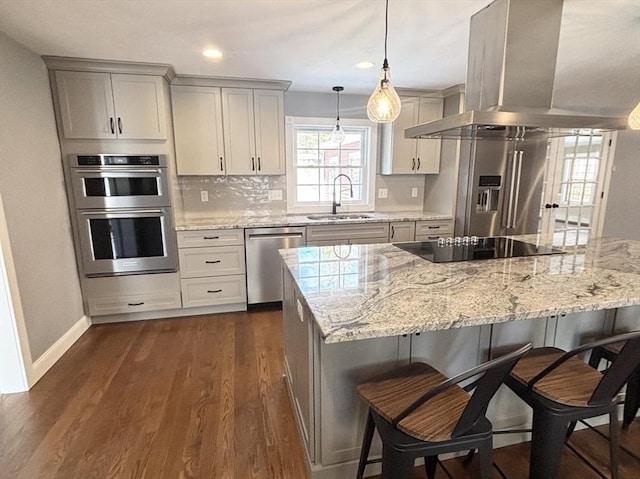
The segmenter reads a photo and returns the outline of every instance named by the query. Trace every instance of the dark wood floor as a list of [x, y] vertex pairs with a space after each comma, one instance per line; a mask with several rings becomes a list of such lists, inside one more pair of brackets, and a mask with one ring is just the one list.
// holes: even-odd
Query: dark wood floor
[[[304, 479], [305, 475], [303, 456], [282, 375], [281, 314], [278, 310], [93, 326], [29, 393], [0, 396], [0, 479], [168, 478], [237, 479], [253, 478]], [[596, 431], [586, 430], [575, 434], [563, 457], [561, 479], [609, 478], [607, 438]], [[521, 479], [527, 477], [528, 446], [524, 444], [495, 450], [495, 478]], [[637, 420], [621, 437], [627, 451], [621, 455], [621, 479], [640, 478], [640, 424]], [[467, 468], [458, 459], [445, 462], [438, 470], [439, 478], [477, 478], [475, 461]], [[425, 477], [419, 468], [415, 477]], [[582, 458], [588, 459], [594, 466], [587, 465]]]

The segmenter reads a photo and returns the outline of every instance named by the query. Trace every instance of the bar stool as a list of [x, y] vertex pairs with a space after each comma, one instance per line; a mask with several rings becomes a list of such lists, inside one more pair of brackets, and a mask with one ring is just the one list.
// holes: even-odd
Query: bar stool
[[[518, 360], [532, 347], [528, 344], [518, 350], [478, 366], [450, 379], [426, 363], [412, 363], [377, 377], [357, 386], [358, 393], [369, 405], [357, 477], [362, 479], [366, 465], [376, 461], [369, 461], [368, 457], [374, 432], [377, 428], [383, 443], [382, 466], [382, 478], [387, 479], [404, 479], [408, 477], [417, 457], [424, 457], [427, 478], [434, 479], [438, 454], [456, 451], [478, 449], [480, 461], [482, 479], [489, 479], [492, 475], [492, 426], [485, 416], [488, 403]], [[473, 381], [463, 388], [458, 384], [468, 380]]]
[[[610, 415], [610, 449], [612, 479], [618, 479], [618, 425], [616, 396], [629, 377], [640, 364], [640, 332], [634, 332], [596, 341], [568, 352], [552, 347], [535, 348], [525, 355], [513, 369], [505, 381], [508, 386], [533, 409], [533, 422], [529, 479], [555, 479], [557, 475], [563, 444], [571, 433], [575, 421], [606, 414]], [[603, 374], [574, 356], [581, 353], [621, 341], [623, 345], [609, 368]]]
[[[626, 429], [634, 420], [640, 407], [640, 367], [631, 374], [627, 383], [626, 395], [624, 408], [622, 429]], [[625, 343], [615, 343], [599, 347], [593, 350], [588, 364], [595, 369], [597, 369], [602, 359], [612, 362], [616, 359]]]

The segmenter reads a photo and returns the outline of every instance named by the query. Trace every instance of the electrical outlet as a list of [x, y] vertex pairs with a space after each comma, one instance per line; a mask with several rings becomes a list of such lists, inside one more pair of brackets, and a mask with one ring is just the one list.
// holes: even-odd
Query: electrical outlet
[[411, 197], [416, 198], [418, 195], [418, 189], [417, 187], [413, 187], [411, 190]]
[[208, 202], [209, 200], [208, 195], [208, 191], [204, 190], [202, 191], [200, 191], [201, 201], [202, 202]]
[[280, 201], [283, 199], [282, 190], [269, 190], [268, 193], [268, 197], [269, 201]]
[[378, 191], [378, 197], [379, 199], [383, 199], [388, 197], [388, 189], [386, 188], [379, 188]]

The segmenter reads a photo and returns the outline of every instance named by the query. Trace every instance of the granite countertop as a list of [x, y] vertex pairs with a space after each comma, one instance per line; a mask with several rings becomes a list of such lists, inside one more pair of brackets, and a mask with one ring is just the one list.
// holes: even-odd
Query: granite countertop
[[[316, 247], [309, 247], [280, 251], [286, 266], [293, 276], [318, 325], [324, 341], [330, 343], [529, 319], [586, 311], [608, 309], [640, 304], [640, 242], [609, 238], [600, 238], [590, 241], [589, 245], [567, 249], [565, 254], [435, 264], [389, 244]], [[536, 243], [536, 236], [516, 238]]]
[[347, 219], [330, 219], [313, 220], [302, 214], [296, 215], [279, 215], [245, 216], [210, 218], [186, 219], [176, 225], [176, 231], [191, 231], [216, 229], [267, 227], [302, 226], [338, 224], [371, 223], [380, 222], [403, 221], [438, 220], [452, 220], [452, 216], [425, 211], [413, 211], [411, 212], [394, 212], [338, 213], [346, 215], [354, 215], [358, 214], [367, 215], [367, 218]]

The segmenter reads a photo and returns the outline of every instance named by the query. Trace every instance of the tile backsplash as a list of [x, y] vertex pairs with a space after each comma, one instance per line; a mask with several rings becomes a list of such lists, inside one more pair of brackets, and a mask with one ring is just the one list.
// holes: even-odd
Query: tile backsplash
[[[252, 176], [178, 177], [176, 188], [181, 200], [182, 211], [176, 211], [177, 218], [186, 220], [200, 218], [266, 215], [281, 215], [287, 213], [286, 176]], [[423, 175], [407, 175], [385, 176], [377, 175], [376, 179], [375, 196], [375, 210], [384, 212], [401, 211], [422, 211], [425, 184]], [[378, 198], [378, 188], [387, 188], [387, 198]], [[282, 194], [281, 199], [270, 199], [269, 191]], [[411, 193], [413, 188], [417, 189], [417, 196], [412, 198]], [[207, 201], [203, 201], [203, 192], [206, 192]]]

